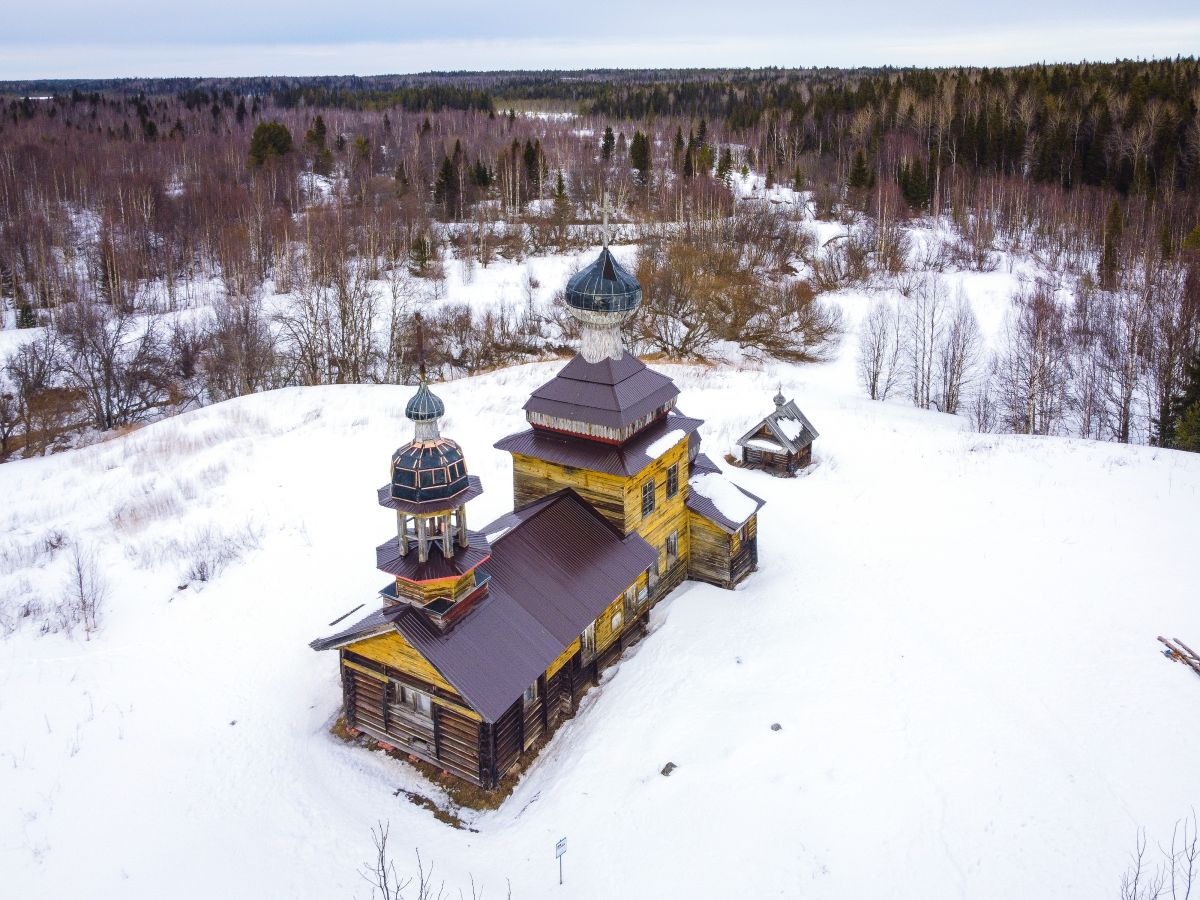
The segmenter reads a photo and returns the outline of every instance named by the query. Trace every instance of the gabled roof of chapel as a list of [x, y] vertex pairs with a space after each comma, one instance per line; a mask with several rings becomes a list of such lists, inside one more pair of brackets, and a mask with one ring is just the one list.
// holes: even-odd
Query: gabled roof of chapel
[[762, 428], [766, 428], [774, 440], [788, 453], [796, 453], [813, 442], [820, 434], [792, 399], [780, 404], [781, 396], [777, 401], [775, 410], [769, 414], [736, 442], [737, 446], [746, 446]]

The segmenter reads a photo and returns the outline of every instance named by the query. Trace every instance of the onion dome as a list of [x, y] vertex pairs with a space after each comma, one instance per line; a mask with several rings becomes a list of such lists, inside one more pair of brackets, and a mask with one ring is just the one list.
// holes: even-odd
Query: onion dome
[[641, 288], [636, 278], [616, 261], [606, 245], [596, 260], [571, 278], [566, 287], [566, 301], [572, 309], [603, 313], [628, 313], [635, 309], [640, 302], [642, 294]]
[[445, 407], [443, 401], [430, 390], [423, 376], [416, 393], [409, 401], [405, 410], [406, 417], [415, 422], [424, 422], [435, 421], [445, 415]]
[[787, 401], [785, 397], [782, 395], [781, 386], [777, 393], [774, 397], [773, 400], [777, 408], [785, 405]]
[[446, 499], [454, 496], [470, 487], [463, 452], [456, 442], [448, 438], [437, 437], [429, 440], [415, 440], [401, 447], [394, 453], [391, 463], [391, 495], [393, 499], [417, 502]]

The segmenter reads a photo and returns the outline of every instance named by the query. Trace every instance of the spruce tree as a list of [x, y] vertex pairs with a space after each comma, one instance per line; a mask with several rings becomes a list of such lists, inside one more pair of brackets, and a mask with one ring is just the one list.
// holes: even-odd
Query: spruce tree
[[615, 144], [615, 138], [613, 130], [611, 126], [606, 126], [602, 142], [601, 149], [602, 158], [606, 161], [610, 160], [612, 156]]
[[445, 156], [434, 186], [434, 200], [443, 205], [447, 218], [453, 218], [458, 196], [458, 183], [456, 171], [449, 155]]
[[696, 172], [696, 163], [695, 158], [696, 152], [695, 141], [694, 136], [689, 138], [685, 151], [681, 167], [681, 173], [684, 178], [691, 178], [695, 176]]
[[15, 324], [17, 329], [27, 329], [37, 327], [37, 317], [31, 305], [26, 301], [21, 301], [16, 308], [16, 320]]
[[293, 147], [292, 134], [282, 123], [275, 121], [259, 122], [251, 138], [248, 156], [250, 166], [260, 166], [269, 160], [282, 157], [290, 153]]
[[722, 149], [716, 169], [716, 178], [728, 185], [733, 167], [731, 148], [727, 147]]
[[312, 126], [306, 133], [305, 138], [305, 143], [313, 149], [318, 150], [325, 148], [327, 131], [323, 118], [319, 113], [316, 117]]
[[1172, 406], [1172, 420], [1170, 429], [1165, 422], [1160, 425], [1162, 445], [1193, 452], [1200, 452], [1200, 351], [1196, 351], [1193, 355], [1184, 372], [1182, 391], [1174, 398]]
[[648, 184], [651, 164], [650, 146], [648, 137], [637, 129], [630, 144], [630, 165], [636, 172], [639, 183]]
[[848, 185], [851, 190], [861, 190], [867, 188], [870, 178], [870, 173], [862, 149], [860, 148], [856, 151], [849, 174]]
[[333, 165], [332, 152], [327, 148], [322, 148], [315, 154], [313, 162], [313, 172], [318, 175], [327, 176], [331, 174]]
[[524, 167], [527, 180], [531, 187], [538, 184], [539, 180], [539, 173], [540, 169], [537, 149], [531, 141], [527, 139], [524, 146], [523, 159]]
[[559, 234], [558, 241], [561, 248], [566, 242], [567, 229], [571, 216], [571, 204], [566, 191], [562, 171], [558, 170], [556, 174], [555, 188], [553, 194], [553, 219]]

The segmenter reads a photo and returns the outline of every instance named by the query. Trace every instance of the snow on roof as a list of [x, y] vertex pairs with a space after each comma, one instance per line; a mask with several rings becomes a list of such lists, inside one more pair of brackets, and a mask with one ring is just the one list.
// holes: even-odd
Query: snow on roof
[[776, 423], [779, 428], [789, 440], [794, 442], [805, 432], [805, 424], [795, 419], [782, 416], [776, 419]]
[[781, 452], [784, 448], [778, 443], [761, 438], [753, 438], [745, 441], [745, 445], [756, 449], [765, 450], [771, 452]]
[[657, 459], [675, 446], [688, 435], [683, 429], [673, 429], [662, 436], [649, 445], [645, 451], [646, 455], [653, 459]]
[[738, 446], [757, 446], [751, 441], [764, 438], [758, 432], [764, 429], [778, 441], [786, 452], [794, 453], [811, 444], [819, 433], [793, 400], [784, 401], [781, 394], [775, 398], [776, 408], [736, 442]]
[[689, 482], [692, 490], [711, 501], [720, 513], [731, 522], [743, 523], [756, 512], [758, 505], [755, 500], [744, 493], [720, 473], [704, 473], [693, 476]]

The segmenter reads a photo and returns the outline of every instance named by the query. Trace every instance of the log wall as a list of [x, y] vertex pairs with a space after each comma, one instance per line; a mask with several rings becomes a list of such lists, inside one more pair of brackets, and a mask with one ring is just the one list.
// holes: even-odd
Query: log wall
[[552, 463], [513, 453], [514, 508], [520, 508], [564, 488], [571, 488], [619, 530], [625, 527], [625, 478]]

